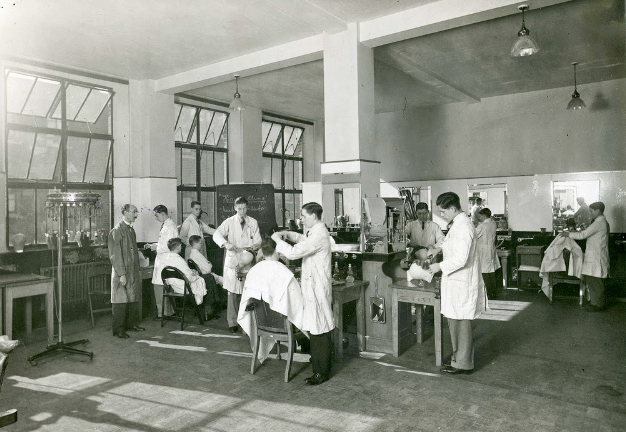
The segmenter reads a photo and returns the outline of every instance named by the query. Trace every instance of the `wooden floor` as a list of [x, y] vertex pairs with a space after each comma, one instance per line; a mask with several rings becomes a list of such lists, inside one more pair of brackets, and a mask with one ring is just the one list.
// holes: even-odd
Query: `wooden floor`
[[[81, 356], [63, 354], [48, 358], [33, 367], [25, 359], [44, 348], [45, 342], [33, 342], [17, 348], [11, 356], [0, 399], [0, 411], [18, 408], [18, 422], [2, 431], [416, 431], [623, 431], [626, 427], [626, 303], [616, 302], [604, 313], [588, 313], [578, 307], [576, 297], [556, 299], [552, 307], [542, 293], [507, 291], [502, 299], [491, 303], [492, 310], [474, 323], [476, 346], [476, 371], [471, 376], [443, 376], [435, 366], [433, 338], [413, 347], [399, 358], [368, 352], [360, 354], [355, 350], [356, 340], [353, 334], [342, 364], [335, 365], [333, 379], [317, 387], [308, 387], [303, 380], [312, 373], [306, 356], [299, 354], [294, 369], [295, 376], [290, 383], [283, 383], [284, 361], [268, 360], [255, 375], [250, 375], [249, 339], [239, 333], [234, 338], [227, 330], [225, 318], [202, 327], [195, 323], [180, 334], [178, 326], [171, 322], [162, 329], [155, 321], [143, 321], [148, 331], [131, 334], [130, 340], [111, 337], [110, 319], [101, 317], [94, 330], [86, 320], [65, 325], [66, 341], [89, 338], [87, 348], [95, 353], [93, 361]], [[444, 347], [450, 354], [449, 333], [444, 322]], [[37, 332], [45, 339], [44, 328]]]

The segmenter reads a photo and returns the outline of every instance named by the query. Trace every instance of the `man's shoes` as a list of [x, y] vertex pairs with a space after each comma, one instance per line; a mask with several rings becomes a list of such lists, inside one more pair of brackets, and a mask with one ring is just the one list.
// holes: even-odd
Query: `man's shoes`
[[136, 325], [128, 329], [130, 331], [145, 331], [146, 329], [142, 327]]
[[121, 331], [117, 333], [113, 333], [113, 336], [120, 338], [124, 338], [123, 339], [131, 337], [126, 333], [127, 332]]
[[441, 372], [454, 375], [465, 374], [469, 375], [473, 373], [473, 369], [459, 369], [452, 366], [445, 366], [440, 369]]
[[604, 310], [604, 308], [602, 307], [596, 306], [589, 304], [588, 303], [585, 307], [585, 310], [588, 312], [600, 312]]
[[233, 334], [237, 332], [238, 330], [238, 326], [231, 326], [233, 327], [229, 327], [229, 328], [230, 333], [234, 333]]
[[317, 373], [310, 377], [305, 379], [306, 384], [315, 386], [320, 384], [326, 381], [326, 380], [323, 375]]

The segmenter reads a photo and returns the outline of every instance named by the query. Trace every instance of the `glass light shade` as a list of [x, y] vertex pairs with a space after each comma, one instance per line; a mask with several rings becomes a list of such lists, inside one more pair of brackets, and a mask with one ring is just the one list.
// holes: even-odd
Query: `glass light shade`
[[239, 94], [240, 93], [236, 93], [232, 102], [230, 103], [229, 108], [232, 110], [240, 111], [245, 109], [245, 107], [243, 103]]
[[519, 36], [513, 45], [511, 50], [510, 55], [514, 57], [530, 56], [538, 52], [540, 49], [533, 39], [529, 35], [525, 34]]
[[570, 110], [574, 110], [581, 109], [586, 107], [586, 105], [582, 99], [581, 99], [579, 94], [576, 90], [572, 96], [572, 98], [568, 104], [567, 109]]

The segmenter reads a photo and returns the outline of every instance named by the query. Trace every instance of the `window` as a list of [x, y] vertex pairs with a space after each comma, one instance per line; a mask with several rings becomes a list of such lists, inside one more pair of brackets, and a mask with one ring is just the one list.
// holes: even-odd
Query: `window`
[[203, 208], [207, 215], [206, 222], [216, 224], [215, 205], [215, 186], [228, 183], [228, 113], [202, 107], [178, 103], [175, 106], [175, 139], [178, 206], [178, 223], [181, 223], [189, 212], [191, 202], [195, 200], [202, 202]]
[[263, 172], [263, 182], [274, 184], [275, 192], [275, 201], [277, 224], [282, 227], [287, 226], [288, 220], [299, 218], [302, 202], [302, 194], [301, 185], [303, 170], [303, 128], [269, 121], [262, 121], [262, 130]]
[[100, 193], [103, 209], [102, 216], [94, 220], [82, 221], [73, 221], [70, 211], [64, 224], [68, 231], [79, 228], [90, 232], [93, 237], [98, 229], [111, 229], [113, 178], [112, 156], [113, 148], [112, 115], [113, 91], [109, 88], [48, 76], [13, 70], [6, 70], [6, 131], [7, 157], [6, 161], [8, 214], [7, 235], [9, 246], [13, 235], [20, 233], [26, 235], [26, 244], [46, 244], [46, 235], [59, 228], [57, 223], [53, 224], [46, 218], [45, 207], [47, 194], [53, 191], [86, 191]]

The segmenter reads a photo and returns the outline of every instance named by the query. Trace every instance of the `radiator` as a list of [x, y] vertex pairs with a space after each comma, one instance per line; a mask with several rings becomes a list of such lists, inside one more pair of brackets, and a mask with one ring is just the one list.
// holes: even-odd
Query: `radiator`
[[[62, 294], [63, 304], [73, 304], [84, 303], [88, 301], [88, 285], [87, 276], [89, 268], [93, 266], [103, 264], [100, 262], [87, 262], [89, 263], [71, 264], [63, 265], [62, 270]], [[51, 277], [56, 281], [57, 267], [44, 267], [40, 268], [40, 275]]]

